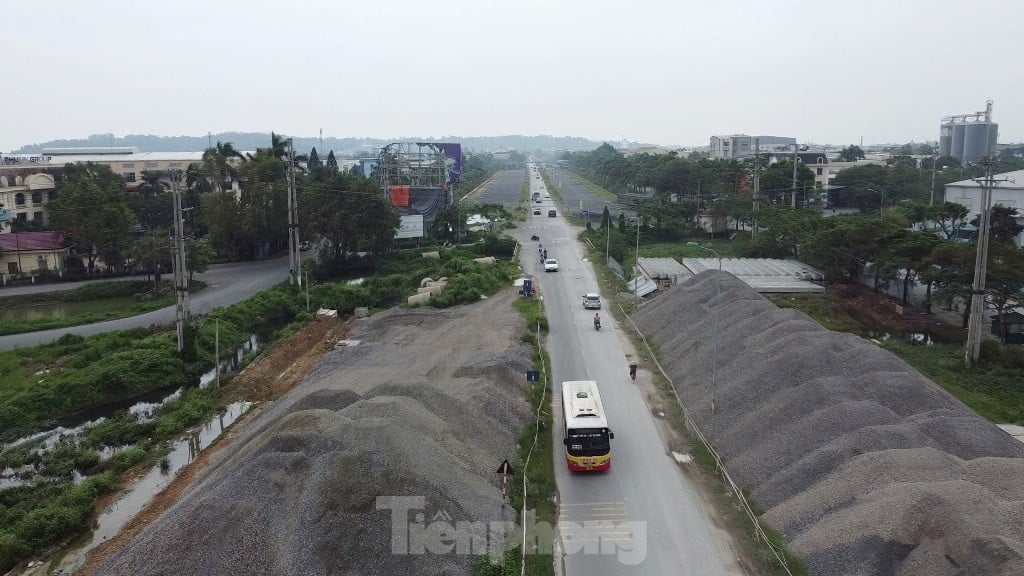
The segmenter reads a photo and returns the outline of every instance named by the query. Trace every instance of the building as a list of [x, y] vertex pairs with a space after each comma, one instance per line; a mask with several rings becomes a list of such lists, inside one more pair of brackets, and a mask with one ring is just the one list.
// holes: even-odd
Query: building
[[54, 167], [36, 167], [31, 164], [5, 163], [0, 166], [0, 234], [12, 231], [14, 219], [24, 223], [32, 221], [44, 226], [48, 223], [45, 207], [46, 203], [55, 196], [55, 182], [61, 169]]
[[[814, 182], [815, 187], [823, 189], [827, 188], [831, 177], [829, 160], [826, 152], [816, 151], [802, 151], [796, 153], [797, 161], [805, 165], [811, 170], [815, 177]], [[769, 165], [782, 161], [792, 161], [793, 157], [793, 152], [772, 152], [767, 155]]]
[[64, 245], [64, 239], [61, 233], [56, 231], [44, 231], [40, 232], [19, 232], [0, 235], [0, 275], [4, 284], [13, 277], [24, 275], [36, 275], [50, 270], [62, 275], [69, 252]]
[[[1014, 208], [1017, 212], [1017, 221], [1024, 226], [1024, 169], [995, 175], [995, 180], [999, 181], [992, 191], [992, 205], [1001, 205]], [[968, 208], [967, 220], [972, 220], [980, 214], [982, 190], [979, 182], [972, 180], [963, 180], [945, 185], [943, 200], [958, 203]], [[1017, 237], [1017, 244], [1024, 247], [1024, 233]]]
[[952, 156], [964, 162], [969, 162], [977, 159], [995, 154], [998, 134], [998, 124], [992, 122], [992, 101], [987, 101], [986, 110], [968, 114], [951, 116], [943, 118], [940, 128], [939, 151], [939, 156]]
[[751, 136], [740, 134], [711, 136], [708, 155], [712, 159], [742, 158], [754, 154], [755, 148], [759, 148], [761, 152], [778, 152], [787, 150], [792, 151], [796, 145], [795, 138], [771, 136]]

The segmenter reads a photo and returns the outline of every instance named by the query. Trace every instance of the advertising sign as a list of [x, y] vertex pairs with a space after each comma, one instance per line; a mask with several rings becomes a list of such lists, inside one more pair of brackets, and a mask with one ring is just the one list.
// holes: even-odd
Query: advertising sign
[[0, 222], [8, 221], [12, 219], [12, 214], [11, 210], [7, 209], [0, 209]]
[[400, 216], [400, 225], [396, 233], [395, 238], [399, 239], [404, 238], [420, 238], [424, 237], [424, 222], [423, 215]]

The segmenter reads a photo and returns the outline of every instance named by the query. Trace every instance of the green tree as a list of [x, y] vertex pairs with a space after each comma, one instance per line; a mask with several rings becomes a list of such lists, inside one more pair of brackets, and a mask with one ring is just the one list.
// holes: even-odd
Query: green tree
[[904, 303], [908, 302], [910, 287], [916, 284], [922, 269], [931, 264], [930, 257], [937, 246], [943, 242], [940, 238], [930, 233], [922, 232], [912, 232], [905, 230], [901, 230], [894, 235], [882, 241], [887, 248], [884, 255], [885, 259], [894, 264], [903, 280], [902, 291], [902, 299]]
[[862, 149], [859, 146], [851, 145], [843, 148], [840, 152], [837, 159], [841, 162], [852, 162], [860, 159], [864, 159], [865, 155]]
[[234, 194], [221, 192], [209, 192], [201, 195], [201, 205], [208, 233], [206, 237], [214, 251], [222, 258], [230, 260], [235, 260], [241, 257], [243, 238], [242, 226], [239, 217], [239, 204]]
[[1024, 251], [1014, 246], [1006, 244], [990, 247], [988, 270], [986, 277], [986, 295], [989, 306], [995, 310], [999, 323], [1002, 328], [1000, 336], [1005, 345], [1008, 336], [1005, 325], [1005, 315], [1020, 305], [1022, 292], [1024, 294]]
[[879, 198], [873, 190], [881, 190], [888, 182], [888, 172], [884, 166], [874, 165], [863, 165], [844, 169], [837, 174], [833, 181], [834, 185], [841, 188], [832, 194], [831, 198], [834, 204], [840, 206], [857, 207], [866, 212], [870, 206], [878, 206]]
[[315, 180], [322, 178], [324, 171], [324, 167], [319, 158], [316, 148], [313, 147], [309, 155], [307, 162], [307, 170], [310, 176]]
[[166, 229], [159, 228], [151, 230], [134, 240], [129, 251], [130, 258], [143, 270], [153, 275], [154, 282], [153, 291], [155, 295], [159, 296], [161, 288], [161, 278], [164, 273], [173, 270], [172, 259], [174, 246], [170, 231]]
[[618, 218], [618, 232], [625, 234], [626, 220], [624, 212], [620, 212]]
[[958, 236], [959, 232], [967, 222], [968, 208], [958, 203], [950, 202], [945, 202], [942, 204], [934, 207], [931, 217], [937, 224], [945, 239], [950, 239]]
[[946, 242], [936, 246], [928, 260], [926, 270], [925, 281], [931, 281], [935, 285], [934, 297], [950, 306], [958, 299], [964, 303], [962, 314], [962, 327], [966, 328], [970, 309], [969, 305], [973, 280], [976, 247], [956, 242]]
[[193, 279], [195, 273], [202, 273], [208, 270], [215, 258], [215, 253], [210, 243], [206, 238], [202, 239], [186, 238], [185, 243], [187, 268], [189, 273], [189, 281]]
[[125, 198], [123, 178], [106, 167], [87, 163], [65, 165], [63, 179], [56, 185], [57, 197], [48, 203], [51, 225], [55, 228], [63, 231], [74, 242], [77, 252], [87, 257], [89, 270], [93, 268], [97, 257], [102, 257], [105, 262], [112, 265], [120, 262], [131, 241], [130, 234], [136, 223], [136, 218]]
[[[793, 191], [793, 161], [785, 160], [771, 165], [760, 173], [761, 196], [770, 199], [774, 204], [785, 205], [790, 204]], [[797, 172], [797, 205], [801, 206], [806, 199], [807, 193], [814, 185], [814, 173], [805, 165], [800, 162]]]
[[[991, 242], [997, 244], [1005, 244], [1014, 243], [1017, 237], [1024, 229], [1021, 225], [1017, 223], [1017, 212], [1015, 208], [1007, 207], [1000, 204], [997, 204], [991, 207], [989, 232]], [[979, 221], [980, 217], [977, 216], [970, 221], [972, 226], [979, 226]]]
[[328, 173], [333, 174], [337, 174], [339, 171], [339, 166], [333, 150], [331, 150], [328, 155], [326, 162], [325, 168]]
[[602, 230], [611, 225], [611, 217], [609, 208], [605, 205], [602, 215], [600, 227]]

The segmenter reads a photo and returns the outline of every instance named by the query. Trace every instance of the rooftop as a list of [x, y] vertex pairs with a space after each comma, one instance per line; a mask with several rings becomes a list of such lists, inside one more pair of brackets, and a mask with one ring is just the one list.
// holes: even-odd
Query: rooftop
[[[1006, 180], [1005, 182], [997, 183], [996, 188], [1005, 188], [1020, 189], [1024, 188], [1024, 170], [1018, 170], [994, 175], [995, 181]], [[981, 185], [976, 181], [971, 179], [967, 179], [947, 184], [946, 186], [980, 188]]]
[[16, 232], [0, 234], [0, 250], [7, 252], [13, 252], [62, 250], [64, 238], [60, 232], [56, 231], [43, 231], [39, 232]]

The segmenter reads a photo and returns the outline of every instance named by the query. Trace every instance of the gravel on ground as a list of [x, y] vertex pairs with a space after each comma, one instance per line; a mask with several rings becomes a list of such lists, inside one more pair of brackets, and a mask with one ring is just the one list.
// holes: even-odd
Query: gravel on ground
[[786, 538], [792, 551], [802, 557], [812, 574], [826, 576], [867, 576], [1024, 575], [1024, 445], [976, 413], [891, 353], [856, 335], [830, 332], [799, 311], [780, 309], [730, 274], [723, 275], [718, 293], [717, 271], [710, 270], [689, 279], [642, 305], [635, 315], [638, 326], [658, 347], [662, 361], [694, 420], [722, 456], [731, 474], [765, 510], [763, 518]]
[[479, 303], [450, 309], [389, 310], [354, 323], [346, 337], [359, 345], [338, 348], [324, 356], [301, 383], [245, 424], [231, 444], [220, 450], [178, 502], [123, 549], [98, 566], [92, 574], [113, 575], [167, 574], [184, 575], [471, 574], [476, 553], [402, 553], [393, 535], [392, 510], [380, 508], [379, 496], [424, 497], [423, 512], [411, 511], [403, 521], [443, 527], [460, 521], [491, 522], [505, 519], [496, 469], [505, 458], [514, 458], [520, 433], [530, 415], [524, 373], [531, 368], [531, 348], [519, 339], [525, 324], [511, 306], [513, 292], [508, 291]]

